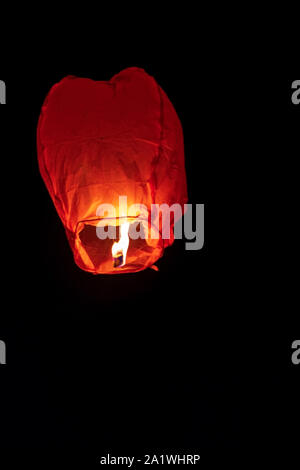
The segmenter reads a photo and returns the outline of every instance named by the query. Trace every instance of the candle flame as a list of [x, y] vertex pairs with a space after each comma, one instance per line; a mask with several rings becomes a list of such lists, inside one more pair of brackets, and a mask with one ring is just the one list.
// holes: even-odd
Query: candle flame
[[[120, 225], [120, 239], [119, 241], [114, 243], [112, 247], [112, 255], [114, 259], [115, 262], [120, 259], [122, 260], [122, 264], [118, 265], [123, 267], [126, 263], [126, 258], [129, 245], [129, 225], [131, 225], [127, 222]], [[119, 266], [115, 263], [115, 267]]]

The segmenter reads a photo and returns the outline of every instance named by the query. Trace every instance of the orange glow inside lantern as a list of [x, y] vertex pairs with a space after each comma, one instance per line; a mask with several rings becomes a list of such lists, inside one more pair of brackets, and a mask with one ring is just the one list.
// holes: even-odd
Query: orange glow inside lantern
[[[81, 269], [96, 274], [114, 274], [139, 271], [151, 267], [163, 254], [165, 248], [173, 243], [173, 230], [176, 219], [172, 221], [170, 239], [162, 239], [159, 226], [148, 230], [149, 220], [141, 220], [140, 206], [146, 207], [150, 214], [152, 204], [179, 204], [183, 207], [187, 200], [187, 195], [182, 128], [175, 110], [167, 96], [154, 79], [141, 69], [133, 67], [122, 71], [107, 82], [68, 76], [52, 87], [42, 107], [37, 133], [38, 160], [40, 172], [63, 224], [76, 263]], [[109, 229], [113, 226], [116, 231], [116, 239], [99, 239], [96, 232], [99, 225]], [[98, 207], [108, 204], [116, 208], [113, 217], [98, 213]], [[133, 238], [130, 233], [138, 228], [147, 234], [142, 238]], [[127, 208], [119, 205], [119, 196], [127, 196]]]

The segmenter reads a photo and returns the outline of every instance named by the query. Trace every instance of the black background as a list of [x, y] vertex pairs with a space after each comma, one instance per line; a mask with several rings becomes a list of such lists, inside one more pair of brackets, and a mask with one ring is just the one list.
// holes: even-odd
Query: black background
[[[82, 52], [71, 59], [67, 49], [61, 61], [51, 55], [26, 67], [1, 67], [1, 79], [7, 83], [7, 105], [0, 108], [1, 142], [2, 297], [0, 336], [7, 343], [7, 364], [0, 369], [0, 437], [1, 457], [45, 460], [93, 463], [108, 452], [115, 455], [142, 455], [148, 452], [199, 452], [204, 463], [233, 461], [239, 454], [243, 460], [263, 449], [268, 457], [296, 453], [299, 416], [299, 369], [291, 364], [291, 344], [299, 335], [299, 315], [293, 300], [297, 285], [290, 264], [296, 264], [295, 239], [296, 161], [300, 108], [291, 104], [291, 80], [281, 79], [225, 61], [216, 68], [199, 56], [188, 57], [184, 50], [172, 57], [160, 48], [160, 52], [134, 54], [122, 51], [96, 57]], [[183, 124], [189, 203], [205, 203], [205, 245], [199, 252], [185, 251], [183, 241], [176, 241], [158, 263], [159, 273], [150, 270], [121, 276], [94, 276], [81, 270], [74, 264], [63, 228], [38, 171], [36, 147], [36, 126], [43, 101], [51, 86], [68, 74], [107, 81], [124, 67], [140, 66], [154, 77], [170, 98]]]

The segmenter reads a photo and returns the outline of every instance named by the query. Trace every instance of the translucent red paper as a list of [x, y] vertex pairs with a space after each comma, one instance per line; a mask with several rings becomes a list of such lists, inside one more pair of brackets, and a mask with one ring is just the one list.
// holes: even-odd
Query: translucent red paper
[[[107, 221], [107, 225], [119, 226], [121, 218], [118, 211], [120, 195], [127, 196], [128, 207], [133, 204], [144, 204], [150, 212], [152, 204], [184, 204], [187, 200], [183, 137], [180, 121], [169, 99], [153, 78], [140, 68], [127, 68], [106, 82], [68, 76], [52, 87], [43, 105], [39, 121], [37, 135], [38, 157], [40, 172], [63, 224], [78, 267], [95, 274], [108, 273], [135, 272], [151, 266], [162, 256], [165, 247], [173, 243], [173, 225], [170, 240], [151, 238], [130, 241], [126, 265], [114, 269], [111, 255], [112, 239], [100, 240], [96, 234], [96, 226], [100, 219], [96, 214], [98, 205], [110, 203], [116, 207], [116, 219]], [[137, 212], [129, 221], [134, 222]]]

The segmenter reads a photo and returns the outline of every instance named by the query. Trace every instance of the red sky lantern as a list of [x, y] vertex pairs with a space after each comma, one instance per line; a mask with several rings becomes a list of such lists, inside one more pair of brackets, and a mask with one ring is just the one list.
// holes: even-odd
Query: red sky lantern
[[[178, 117], [169, 99], [154, 79], [140, 68], [127, 68], [106, 82], [68, 76], [52, 87], [42, 107], [37, 134], [38, 158], [40, 171], [63, 225], [77, 265], [84, 270], [97, 274], [113, 274], [139, 271], [152, 266], [163, 255], [164, 249], [174, 242], [173, 230], [176, 216], [172, 219], [170, 236], [167, 240], [162, 238], [158, 226], [156, 236], [150, 229], [145, 238], [131, 239], [130, 231], [134, 224], [140, 224], [139, 204], [145, 206], [150, 212], [153, 204], [180, 204], [182, 208], [187, 201], [187, 195], [182, 128]], [[97, 228], [100, 224], [104, 230], [115, 227], [117, 240], [97, 238]], [[116, 210], [113, 216], [98, 215], [101, 204], [111, 204]], [[121, 208], [119, 196], [127, 197], [127, 205]]]

